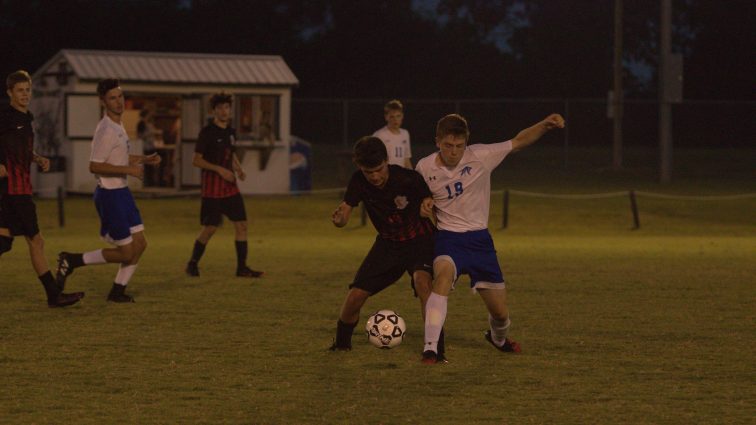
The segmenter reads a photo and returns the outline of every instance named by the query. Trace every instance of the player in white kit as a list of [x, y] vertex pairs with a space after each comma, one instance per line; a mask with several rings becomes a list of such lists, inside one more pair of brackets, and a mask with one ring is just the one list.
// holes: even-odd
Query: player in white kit
[[472, 288], [479, 293], [488, 310], [490, 329], [485, 334], [485, 338], [498, 349], [505, 352], [520, 352], [520, 345], [507, 337], [510, 323], [506, 299], [505, 283], [488, 228], [488, 220], [490, 204], [490, 174], [510, 152], [518, 151], [533, 143], [550, 130], [565, 127], [564, 119], [558, 114], [550, 115], [540, 122], [519, 132], [513, 139], [502, 143], [468, 145], [469, 131], [466, 120], [461, 115], [451, 114], [439, 120], [436, 130], [436, 145], [439, 151], [419, 160], [416, 169], [425, 179], [433, 195], [433, 207], [437, 220], [438, 231], [436, 237], [433, 269], [434, 273], [433, 290], [426, 305], [425, 332], [425, 346], [421, 362], [428, 364], [437, 364], [437, 342], [447, 314], [448, 296], [460, 274], [470, 274]]
[[159, 165], [161, 158], [155, 153], [149, 156], [129, 154], [129, 140], [121, 120], [125, 108], [123, 92], [117, 79], [106, 79], [98, 82], [97, 91], [105, 113], [94, 133], [89, 169], [98, 178], [94, 196], [95, 205], [101, 222], [100, 234], [103, 239], [116, 247], [81, 253], [60, 252], [56, 276], [59, 286], [63, 287], [67, 278], [75, 268], [87, 265], [110, 263], [119, 263], [120, 265], [107, 301], [121, 303], [134, 303], [133, 297], [125, 293], [125, 289], [136, 269], [138, 261], [147, 246], [141, 216], [126, 182], [129, 175], [142, 179], [144, 174], [143, 165]]
[[384, 115], [387, 125], [374, 132], [373, 136], [382, 140], [386, 146], [389, 165], [398, 165], [407, 168], [412, 168], [411, 157], [410, 137], [409, 132], [405, 129], [401, 128], [404, 116], [402, 103], [397, 99], [387, 102], [384, 108]]

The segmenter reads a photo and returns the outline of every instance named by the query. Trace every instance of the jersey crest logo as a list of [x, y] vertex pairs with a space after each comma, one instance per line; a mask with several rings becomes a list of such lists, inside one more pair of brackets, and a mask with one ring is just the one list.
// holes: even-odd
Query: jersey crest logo
[[471, 175], [472, 167], [468, 166], [466, 166], [461, 170], [460, 175], [460, 176], [469, 175]]
[[394, 200], [395, 204], [398, 209], [402, 210], [407, 207], [408, 203], [407, 197], [406, 196], [398, 195], [400, 196], [396, 196]]

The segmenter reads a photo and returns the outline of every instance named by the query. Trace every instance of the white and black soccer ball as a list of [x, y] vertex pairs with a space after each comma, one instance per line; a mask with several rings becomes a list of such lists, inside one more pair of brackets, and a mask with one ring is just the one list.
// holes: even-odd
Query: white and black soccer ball
[[394, 348], [400, 344], [405, 336], [406, 329], [405, 320], [392, 310], [379, 310], [368, 318], [366, 326], [366, 332], [370, 343], [379, 348], [386, 349]]

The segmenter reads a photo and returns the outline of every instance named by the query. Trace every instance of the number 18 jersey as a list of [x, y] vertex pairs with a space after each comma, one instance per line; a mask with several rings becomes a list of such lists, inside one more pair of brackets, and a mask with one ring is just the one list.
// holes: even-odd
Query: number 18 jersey
[[476, 144], [467, 146], [460, 162], [452, 169], [440, 164], [439, 151], [420, 160], [415, 169], [423, 176], [433, 195], [434, 205], [436, 209], [437, 227], [441, 230], [456, 232], [466, 232], [487, 229], [490, 206], [490, 193], [491, 189], [490, 178], [491, 173], [512, 150], [512, 141], [489, 144]]

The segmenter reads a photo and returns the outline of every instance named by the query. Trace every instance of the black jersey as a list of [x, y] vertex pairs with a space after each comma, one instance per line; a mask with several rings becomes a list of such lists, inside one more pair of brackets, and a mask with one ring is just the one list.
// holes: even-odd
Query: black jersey
[[362, 201], [374, 226], [382, 238], [394, 241], [410, 240], [423, 235], [427, 235], [433, 232], [433, 226], [430, 220], [419, 215], [422, 199], [433, 196], [421, 175], [415, 171], [395, 165], [389, 165], [389, 177], [384, 188], [379, 188], [369, 183], [361, 171], [355, 172], [351, 178], [343, 201], [354, 208]]
[[[235, 129], [230, 127], [222, 128], [213, 123], [211, 123], [201, 130], [195, 150], [196, 153], [200, 153], [206, 161], [220, 166], [233, 171], [233, 162], [232, 158], [235, 141]], [[202, 172], [202, 197], [215, 198], [223, 198], [235, 195], [239, 192], [236, 182], [229, 182], [223, 179], [218, 173], [203, 169]]]
[[15, 195], [32, 195], [32, 188], [30, 174], [33, 155], [34, 134], [32, 126], [33, 116], [30, 112], [22, 112], [9, 106], [0, 112], [0, 164], [4, 165], [8, 174], [6, 178], [0, 179], [0, 193]]

